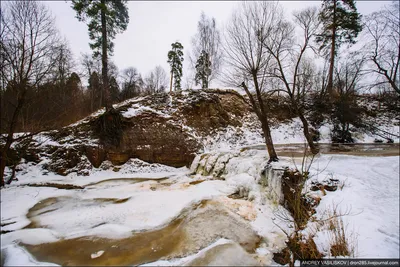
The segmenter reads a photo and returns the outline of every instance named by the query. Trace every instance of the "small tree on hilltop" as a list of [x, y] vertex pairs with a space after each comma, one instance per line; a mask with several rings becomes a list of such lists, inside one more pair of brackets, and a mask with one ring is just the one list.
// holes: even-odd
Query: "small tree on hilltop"
[[128, 67], [122, 71], [122, 90], [121, 94], [122, 96], [121, 100], [124, 100], [135, 97], [139, 95], [143, 86], [143, 82], [142, 78], [140, 74], [135, 67]]
[[354, 0], [324, 0], [322, 6], [319, 16], [322, 26], [320, 33], [317, 34], [316, 38], [316, 42], [320, 44], [320, 50], [327, 54], [330, 53], [330, 61], [326, 91], [329, 95], [333, 95], [333, 79], [335, 63], [335, 58], [340, 45], [344, 43], [354, 44], [357, 36], [362, 29], [361, 22], [361, 16], [357, 11]]
[[174, 89], [176, 90], [180, 90], [181, 88], [182, 67], [182, 63], [184, 59], [183, 56], [183, 47], [181, 43], [177, 42], [176, 42], [172, 44], [171, 43], [172, 48], [168, 53], [168, 61], [166, 61], [170, 64], [171, 68], [170, 93], [171, 91], [172, 93], [172, 82], [174, 79]]
[[[221, 66], [223, 54], [222, 52], [220, 32], [217, 27], [215, 18], [210, 18], [206, 16], [204, 12], [202, 12], [197, 27], [198, 29], [196, 35], [192, 39], [192, 50], [189, 56], [191, 67], [195, 69], [196, 74], [202, 77], [196, 80], [196, 84], [201, 83], [201, 88], [208, 88], [211, 81], [217, 78], [219, 74]], [[200, 60], [202, 63], [198, 64]], [[199, 66], [202, 68], [199, 70]], [[199, 71], [203, 72], [199, 74]]]
[[208, 88], [208, 78], [211, 74], [211, 61], [210, 61], [208, 53], [203, 50], [199, 57], [195, 67], [196, 69], [195, 82], [197, 86], [200, 82], [201, 84], [203, 89]]
[[148, 94], [149, 93], [157, 93], [164, 92], [168, 85], [167, 73], [165, 71], [161, 66], [156, 66], [148, 75], [145, 79], [145, 88]]

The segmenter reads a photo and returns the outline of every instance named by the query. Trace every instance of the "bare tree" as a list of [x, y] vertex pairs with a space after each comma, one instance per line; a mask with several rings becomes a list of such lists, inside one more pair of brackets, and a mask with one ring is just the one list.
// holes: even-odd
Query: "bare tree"
[[56, 63], [52, 71], [52, 77], [53, 81], [55, 81], [63, 85], [65, 84], [68, 77], [73, 71], [74, 64], [72, 51], [71, 50], [68, 44], [67, 40], [63, 39], [61, 44], [54, 50], [56, 50], [55, 52], [57, 55]]
[[342, 59], [339, 59], [338, 64], [335, 69], [335, 74], [337, 77], [335, 81], [335, 85], [338, 89], [339, 95], [346, 94], [354, 94], [362, 88], [360, 81], [365, 77], [366, 73], [364, 68], [366, 61], [366, 57], [363, 53], [359, 52], [351, 52]]
[[189, 56], [193, 71], [194, 70], [198, 73], [197, 77], [199, 77], [198, 81], [201, 81], [202, 88], [208, 88], [210, 83], [218, 76], [220, 69], [222, 61], [222, 57], [221, 40], [220, 33], [216, 25], [215, 18], [208, 18], [203, 11], [200, 18], [198, 25], [198, 31], [192, 39], [192, 52]]
[[334, 84], [338, 94], [333, 104], [333, 112], [331, 117], [333, 123], [332, 142], [343, 143], [351, 143], [354, 141], [351, 135], [350, 128], [351, 125], [358, 127], [365, 127], [363, 126], [371, 127], [366, 122], [362, 121], [361, 110], [357, 102], [357, 92], [362, 89], [362, 85], [360, 82], [367, 73], [363, 70], [366, 60], [365, 55], [359, 52], [353, 52], [339, 60], [335, 70], [335, 77]]
[[370, 68], [371, 72], [377, 73], [381, 79], [376, 85], [384, 83], [389, 84], [391, 88], [399, 94], [400, 94], [399, 78], [400, 72], [399, 70], [400, 66], [400, 27], [399, 2], [393, 1], [391, 6], [379, 11], [374, 12], [366, 18], [364, 25], [369, 42], [367, 44], [366, 48], [368, 52], [369, 59], [373, 64], [373, 68]]
[[267, 36], [259, 36], [260, 40], [263, 40], [263, 44], [268, 53], [273, 57], [274, 66], [268, 76], [277, 78], [280, 82], [279, 89], [283, 89], [288, 94], [292, 108], [303, 124], [303, 132], [312, 153], [317, 155], [318, 149], [314, 143], [309, 128], [309, 124], [305, 116], [304, 106], [301, 104], [304, 97], [305, 91], [309, 86], [304, 78], [310, 72], [309, 67], [305, 62], [305, 57], [307, 49], [311, 48], [310, 43], [316, 32], [319, 26], [317, 8], [307, 8], [294, 14], [294, 22], [302, 29], [302, 42], [298, 45], [295, 40], [295, 26], [284, 19], [282, 11], [277, 11], [276, 19], [271, 26], [271, 30]]
[[[101, 73], [102, 65], [101, 67], [102, 62], [100, 57], [92, 57], [94, 56], [87, 53], [82, 53], [80, 58], [81, 72], [82, 76], [84, 76], [88, 79], [93, 72]], [[108, 76], [110, 80], [112, 76], [113, 77], [118, 77], [119, 73], [118, 68], [115, 63], [111, 60], [108, 60]]]
[[226, 28], [224, 50], [226, 57], [227, 70], [224, 74], [224, 79], [226, 83], [232, 86], [239, 86], [244, 89], [257, 116], [261, 124], [270, 159], [270, 161], [277, 161], [278, 159], [273, 143], [265, 100], [267, 88], [267, 73], [272, 63], [272, 56], [268, 54], [264, 44], [264, 40], [269, 34], [272, 29], [270, 25], [277, 19], [278, 5], [274, 2], [243, 2], [241, 8], [235, 11], [229, 23]]
[[58, 32], [55, 27], [55, 22], [48, 9], [42, 3], [35, 1], [15, 1], [3, 6], [1, 12], [1, 22], [2, 26], [0, 42], [0, 53], [2, 57], [1, 68], [1, 84], [7, 86], [11, 86], [17, 96], [11, 120], [7, 122], [7, 134], [5, 138], [5, 142], [1, 149], [0, 162], [0, 171], [1, 185], [4, 185], [4, 170], [9, 156], [11, 144], [19, 138], [14, 138], [15, 129], [20, 116], [21, 111], [26, 102], [26, 97], [28, 90], [37, 86], [48, 76], [56, 63], [56, 56], [55, 49], [60, 45]]
[[81, 56], [80, 60], [80, 64], [82, 69], [81, 71], [82, 75], [89, 79], [92, 73], [95, 72], [100, 73], [101, 71], [101, 62], [97, 57], [97, 61], [96, 59], [93, 59], [92, 55], [88, 53], [82, 53]]
[[145, 79], [145, 84], [146, 90], [150, 93], [157, 93], [164, 92], [168, 85], [168, 80], [166, 72], [161, 66], [156, 66], [154, 70], [153, 69]]
[[132, 67], [123, 70], [122, 73], [122, 98], [123, 100], [127, 99], [132, 98], [139, 95], [143, 86], [143, 81], [141, 76], [138, 72], [136, 68]]
[[194, 75], [193, 73], [187, 72], [184, 78], [184, 84], [183, 88], [187, 90], [189, 90], [193, 89], [194, 81], [195, 80]]

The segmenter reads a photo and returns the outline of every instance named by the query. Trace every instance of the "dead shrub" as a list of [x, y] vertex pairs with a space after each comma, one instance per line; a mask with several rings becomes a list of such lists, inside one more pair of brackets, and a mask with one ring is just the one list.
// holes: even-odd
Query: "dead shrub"
[[290, 170], [288, 169], [284, 171], [282, 179], [282, 189], [284, 197], [284, 204], [285, 208], [289, 211], [292, 216], [297, 228], [301, 229], [304, 228], [312, 214], [312, 209], [310, 209], [306, 199], [303, 193], [302, 193], [308, 173], [302, 173], [298, 170]]
[[291, 250], [295, 257], [295, 259], [302, 260], [308, 259], [309, 260], [321, 259], [323, 256], [323, 254], [319, 252], [315, 243], [312, 236], [310, 236], [306, 239], [304, 240], [301, 235], [295, 235], [293, 238], [289, 239], [288, 246], [290, 250]]
[[281, 251], [273, 254], [273, 260], [277, 263], [282, 265], [286, 265], [286, 264], [290, 263], [291, 257], [290, 251], [288, 247], [286, 247]]
[[[334, 216], [329, 222], [329, 229], [331, 230], [332, 234], [330, 242], [331, 247], [330, 251], [332, 256], [336, 257], [339, 256], [349, 256], [354, 253], [354, 249], [351, 248], [349, 244], [349, 238], [347, 237], [343, 220], [340, 216]], [[336, 212], [333, 214], [336, 215]]]

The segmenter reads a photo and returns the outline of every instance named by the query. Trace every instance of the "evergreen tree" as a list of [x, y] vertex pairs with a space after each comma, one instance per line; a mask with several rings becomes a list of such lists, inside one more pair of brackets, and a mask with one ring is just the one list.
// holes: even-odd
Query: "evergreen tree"
[[90, 110], [92, 113], [95, 109], [96, 110], [101, 107], [100, 101], [101, 99], [101, 85], [99, 77], [100, 76], [96, 73], [98, 72], [92, 72], [91, 76], [90, 74], [88, 89], [90, 101]]
[[203, 50], [198, 59], [195, 67], [196, 69], [195, 81], [197, 86], [200, 82], [201, 84], [203, 89], [208, 88], [208, 78], [211, 74], [211, 62], [209, 58], [209, 56], [207, 52]]
[[319, 15], [319, 18], [322, 24], [321, 32], [316, 37], [316, 42], [320, 44], [320, 51], [330, 52], [330, 64], [328, 76], [328, 80], [326, 90], [331, 96], [333, 92], [333, 76], [335, 61], [335, 57], [339, 48], [343, 43], [354, 44], [357, 36], [362, 29], [361, 20], [361, 16], [357, 11], [354, 0], [323, 0], [322, 8]]
[[63, 103], [63, 107], [64, 111], [62, 119], [67, 122], [70, 123], [77, 120], [82, 116], [83, 97], [83, 92], [81, 88], [81, 80], [79, 76], [76, 72], [72, 72], [68, 78], [66, 82], [65, 91], [66, 89], [67, 99], [66, 97], [67, 102]]
[[110, 79], [110, 97], [111, 103], [115, 103], [119, 101], [120, 99], [120, 92], [118, 83], [115, 77], [113, 75]]
[[182, 67], [182, 63], [184, 59], [183, 56], [183, 47], [181, 43], [177, 42], [176, 42], [172, 44], [171, 43], [172, 48], [168, 53], [168, 61], [166, 61], [170, 64], [171, 68], [170, 93], [171, 91], [172, 93], [172, 82], [174, 79], [174, 89], [176, 90], [180, 90], [181, 88]]
[[77, 13], [77, 18], [81, 21], [89, 20], [88, 23], [89, 37], [92, 42], [90, 46], [94, 52], [93, 56], [97, 57], [101, 55], [102, 61], [102, 92], [102, 106], [106, 106], [106, 109], [111, 108], [111, 104], [108, 99], [109, 97], [109, 87], [108, 64], [108, 54], [112, 55], [113, 51], [113, 44], [112, 39], [114, 39], [116, 34], [126, 30], [129, 20], [128, 9], [126, 5], [126, 0], [72, 0], [72, 7]]
[[67, 103], [70, 103], [77, 99], [79, 97], [81, 80], [80, 79], [79, 75], [75, 72], [73, 72], [69, 77], [66, 82], [66, 85]]

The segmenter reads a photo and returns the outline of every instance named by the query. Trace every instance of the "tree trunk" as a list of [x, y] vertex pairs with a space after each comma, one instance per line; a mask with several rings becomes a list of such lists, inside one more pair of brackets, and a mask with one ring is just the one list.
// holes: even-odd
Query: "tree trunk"
[[275, 150], [274, 147], [270, 129], [269, 124], [266, 118], [265, 118], [262, 123], [262, 129], [263, 131], [269, 157], [269, 162], [276, 162], [279, 160]]
[[289, 90], [289, 95], [291, 102], [291, 104], [296, 114], [300, 119], [303, 125], [303, 132], [306, 139], [309, 147], [313, 155], [315, 155], [319, 153], [319, 149], [313, 141], [313, 139], [310, 133], [309, 124], [302, 111], [299, 107], [300, 98], [295, 99], [295, 97]]
[[259, 105], [257, 107], [257, 104], [253, 96], [244, 82], [242, 82], [242, 86], [249, 98], [252, 106], [260, 122], [261, 122], [268, 153], [270, 158], [268, 162], [276, 162], [279, 160], [275, 151], [272, 138], [267, 116], [262, 99], [259, 86], [256, 77], [256, 75], [253, 75], [256, 92]]
[[4, 147], [1, 152], [0, 157], [0, 187], [3, 187], [5, 184], [4, 177], [4, 173], [6, 165], [7, 156], [7, 152], [9, 148], [6, 151], [6, 147]]
[[90, 92], [90, 112], [93, 112], [94, 110], [94, 98], [93, 87]]
[[102, 104], [105, 106], [106, 110], [110, 109], [111, 105], [109, 101], [109, 94], [108, 67], [108, 60], [107, 49], [108, 51], [107, 41], [106, 14], [105, 16], [106, 8], [106, 0], [101, 0], [102, 7], [101, 8], [101, 16], [102, 38], [102, 78], [103, 82], [102, 99]]
[[171, 73], [170, 84], [170, 93], [172, 93], [172, 86], [173, 76], [173, 72], [171, 69]]
[[298, 112], [298, 115], [303, 125], [303, 132], [308, 144], [313, 155], [315, 155], [319, 153], [319, 149], [318, 148], [314, 142], [309, 130], [309, 126], [307, 121], [302, 112]]
[[204, 85], [202, 87], [203, 89], [207, 89], [208, 87], [208, 76], [205, 80], [204, 78]]
[[204, 82], [205, 83], [203, 88], [208, 88], [209, 86], [209, 76], [208, 72], [209, 66], [208, 64], [209, 60], [208, 54], [207, 53], [206, 62], [206, 75], [205, 79], [206, 78]]
[[328, 76], [327, 91], [327, 92], [330, 97], [331, 98], [333, 94], [333, 76], [335, 59], [336, 39], [336, 1], [338, 0], [334, 0], [333, 3], [333, 15], [332, 34], [331, 46], [330, 59], [330, 64]]
[[16, 177], [16, 168], [17, 164], [14, 164], [12, 167], [12, 173], [10, 178], [7, 182], [7, 184], [12, 184], [10, 183], [14, 180], [18, 181], [18, 179]]
[[259, 116], [259, 118], [262, 124], [262, 128], [264, 135], [268, 152], [270, 159], [269, 157], [269, 162], [276, 162], [279, 160], [275, 150], [274, 147], [268, 120], [267, 112], [265, 109], [264, 103], [258, 81], [256, 72], [253, 72], [253, 80], [260, 109], [261, 116]]

